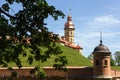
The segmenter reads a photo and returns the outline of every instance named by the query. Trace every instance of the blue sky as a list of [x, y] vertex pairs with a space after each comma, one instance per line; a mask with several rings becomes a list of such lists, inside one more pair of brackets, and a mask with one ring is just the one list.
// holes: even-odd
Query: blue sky
[[[61, 34], [59, 35], [62, 36], [64, 35], [64, 25], [67, 20], [67, 17], [69, 13], [70, 13], [72, 17], [72, 21], [74, 22], [75, 28], [75, 43], [78, 44], [83, 47], [83, 55], [87, 57], [88, 55], [92, 53], [95, 47], [99, 45], [100, 37], [100, 32], [102, 32], [103, 36], [103, 44], [109, 48], [113, 55], [115, 52], [120, 50], [120, 0], [47, 0], [49, 4], [54, 6], [58, 9], [64, 12], [65, 16], [66, 15], [64, 19], [59, 18], [59, 20], [55, 21], [50, 17], [46, 20], [47, 26], [50, 29], [48, 30], [57, 34]], [[14, 5], [12, 8], [12, 10], [15, 10], [10, 13], [13, 13], [20, 9], [22, 7], [18, 6], [14, 7]], [[4, 0], [0, 0], [0, 5], [2, 4]], [[71, 9], [71, 12], [69, 12], [69, 9]]]
[[92, 53], [95, 47], [99, 45], [100, 37], [100, 32], [102, 32], [103, 36], [103, 44], [109, 48], [113, 55], [115, 52], [120, 50], [120, 4], [120, 0], [53, 0], [47, 0], [49, 4], [54, 6], [58, 9], [63, 11], [65, 14], [66, 15], [64, 19], [59, 18], [59, 20], [58, 21], [54, 21], [54, 20], [50, 18], [46, 20], [50, 31], [54, 31], [53, 32], [61, 35], [62, 37], [64, 34], [64, 25], [67, 19], [67, 15], [69, 14], [69, 10], [71, 7], [71, 11], [70, 13], [72, 17], [72, 21], [74, 22], [75, 28], [75, 43], [78, 44], [83, 47], [83, 55], [87, 57], [88, 55]]

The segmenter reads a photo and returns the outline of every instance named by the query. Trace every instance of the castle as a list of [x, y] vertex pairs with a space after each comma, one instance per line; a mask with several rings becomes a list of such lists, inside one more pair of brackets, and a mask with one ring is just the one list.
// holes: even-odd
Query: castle
[[[110, 57], [111, 53], [108, 47], [104, 46], [102, 42], [102, 38], [100, 41], [100, 44], [96, 47], [94, 49], [92, 53], [94, 58], [93, 61], [93, 67], [86, 67], [88, 66], [83, 67], [79, 66], [77, 67], [73, 66], [71, 67], [67, 67], [67, 72], [56, 71], [51, 67], [45, 67], [44, 69], [47, 73], [47, 75], [52, 76], [57, 76], [66, 77], [66, 80], [120, 80], [120, 71], [112, 70], [111, 71], [110, 64]], [[67, 21], [65, 24], [64, 31], [64, 35], [61, 39], [60, 41], [66, 46], [76, 49], [77, 49], [77, 50], [82, 52], [82, 47], [78, 46], [80, 45], [75, 45], [74, 42], [74, 29], [75, 31], [74, 25], [72, 21], [72, 17], [69, 15], [68, 14]]]
[[[120, 71], [115, 70], [111, 70], [110, 65], [110, 57], [111, 53], [108, 47], [104, 46], [102, 42], [102, 38], [100, 41], [100, 44], [94, 48], [92, 53], [94, 57], [93, 60], [93, 65], [92, 67], [84, 66], [68, 66], [67, 68], [67, 72], [59, 71], [56, 70], [52, 67], [44, 67], [43, 69], [45, 70], [46, 74], [48, 77], [52, 77], [57, 76], [66, 78], [63, 80], [120, 80]], [[80, 45], [75, 45], [74, 40], [74, 29], [75, 31], [74, 25], [72, 21], [72, 17], [69, 15], [68, 14], [67, 21], [65, 24], [64, 33], [65, 37], [64, 35], [60, 40], [60, 42], [61, 44], [77, 50], [80, 51], [82, 51], [82, 47], [78, 46]], [[20, 76], [24, 77], [28, 76], [32, 76], [29, 72], [30, 70], [34, 68], [35, 67], [25, 67], [24, 69], [24, 67], [20, 69], [16, 68], [12, 68], [18, 73], [19, 78]], [[0, 68], [0, 77], [9, 76], [11, 75], [11, 71], [6, 68]], [[51, 79], [54, 80], [60, 80], [58, 79]]]

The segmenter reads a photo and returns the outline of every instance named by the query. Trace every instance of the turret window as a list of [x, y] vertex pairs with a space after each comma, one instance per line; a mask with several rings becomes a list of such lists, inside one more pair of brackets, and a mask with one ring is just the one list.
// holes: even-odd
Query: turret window
[[96, 60], [96, 64], [98, 67], [99, 63], [99, 62], [100, 61]]
[[107, 60], [104, 60], [104, 64], [107, 65], [108, 65], [108, 64]]

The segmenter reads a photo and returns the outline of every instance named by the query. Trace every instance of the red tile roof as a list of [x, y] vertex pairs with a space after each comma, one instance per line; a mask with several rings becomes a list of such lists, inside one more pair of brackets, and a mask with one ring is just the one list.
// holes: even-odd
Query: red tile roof
[[61, 38], [60, 41], [62, 43], [66, 46], [74, 49], [83, 49], [81, 46], [73, 44], [69, 42], [63, 38]]

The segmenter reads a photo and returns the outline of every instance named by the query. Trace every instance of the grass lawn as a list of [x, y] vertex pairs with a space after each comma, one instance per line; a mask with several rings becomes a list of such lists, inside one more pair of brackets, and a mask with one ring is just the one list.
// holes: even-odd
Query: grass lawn
[[111, 66], [111, 69], [114, 70], [119, 70], [120, 72], [120, 66]]
[[[86, 58], [75, 50], [72, 49], [65, 46], [59, 45], [58, 45], [61, 49], [63, 52], [64, 53], [61, 55], [65, 55], [67, 57], [68, 61], [68, 65], [66, 66], [93, 66], [93, 64]], [[47, 62], [42, 63], [35, 61], [34, 62], [34, 63], [30, 65], [30, 64], [27, 63], [27, 59], [26, 58], [21, 56], [21, 58], [20, 56], [23, 67], [33, 67], [37, 65], [41, 65], [43, 67], [48, 66], [52, 66], [53, 65], [55, 56], [53, 56], [55, 55], [51, 56], [51, 58], [46, 61]], [[120, 66], [111, 66], [111, 69], [114, 70], [120, 70]], [[11, 62], [10, 64], [9, 62], [9, 66], [12, 67], [16, 67], [16, 65], [15, 64]]]
[[[75, 50], [65, 46], [59, 45], [58, 45], [61, 49], [63, 52], [62, 56], [63, 55], [65, 55], [67, 57], [68, 61], [68, 65], [66, 66], [92, 66], [92, 63], [86, 58]], [[51, 56], [51, 58], [46, 61], [47, 62], [42, 63], [35, 61], [34, 62], [32, 65], [30, 65], [27, 63], [27, 59], [26, 58], [21, 56], [20, 58], [21, 58], [22, 63], [23, 67], [30, 67], [38, 65], [38, 64], [44, 67], [45, 66], [52, 66], [53, 65], [55, 56], [53, 56], [55, 55]], [[10, 67], [17, 66], [15, 64], [11, 62], [9, 65]]]

